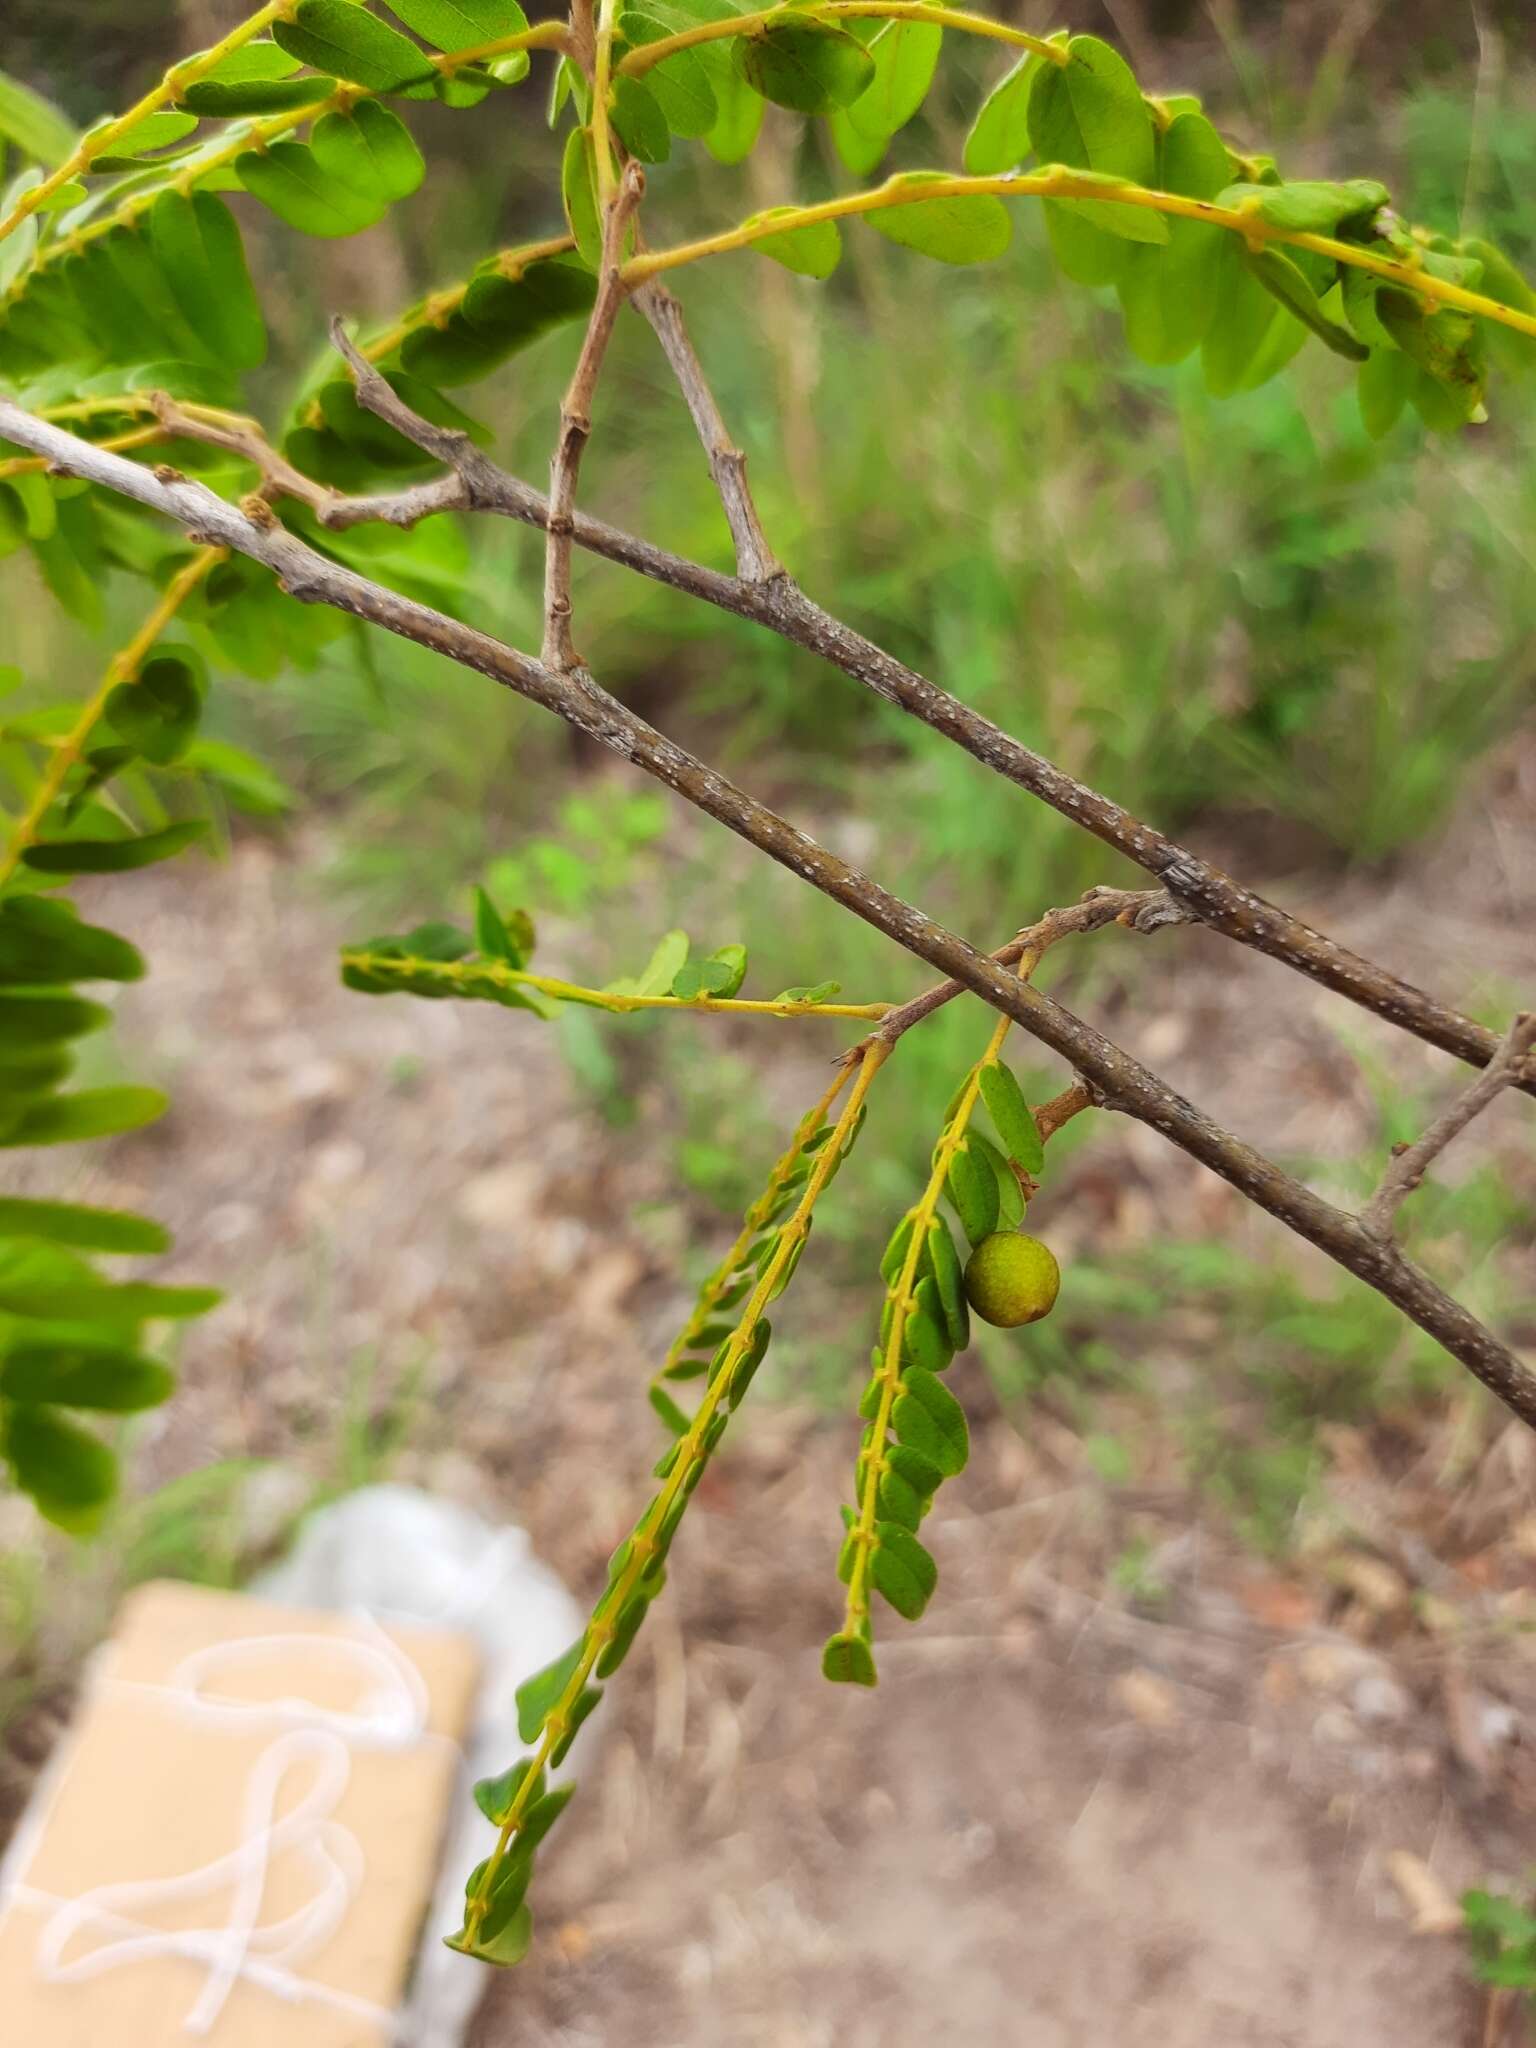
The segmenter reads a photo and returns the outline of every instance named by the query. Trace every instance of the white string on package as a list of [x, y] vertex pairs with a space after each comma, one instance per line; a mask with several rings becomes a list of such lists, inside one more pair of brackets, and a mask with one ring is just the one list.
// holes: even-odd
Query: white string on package
[[[29, 1885], [24, 1874], [37, 1845], [34, 1833], [22, 1858], [8, 1859], [15, 1878], [1, 1902], [46, 1911], [34, 1958], [40, 1975], [55, 1983], [80, 1982], [153, 1957], [180, 1956], [206, 1973], [181, 2025], [188, 2036], [208, 2036], [242, 1978], [287, 2002], [322, 2001], [391, 2031], [396, 2014], [370, 2001], [300, 1974], [344, 1923], [367, 1874], [358, 1839], [334, 1817], [351, 1778], [353, 1748], [410, 1749], [425, 1741], [450, 1741], [428, 1729], [429, 1699], [421, 1673], [372, 1616], [363, 1611], [347, 1618], [357, 1632], [346, 1636], [313, 1632], [274, 1634], [206, 1645], [184, 1657], [163, 1682], [148, 1683], [103, 1673], [97, 1686], [151, 1698], [198, 1727], [266, 1725], [276, 1731], [250, 1767], [242, 1798], [239, 1841], [230, 1851], [178, 1876], [105, 1884], [68, 1900]], [[219, 1691], [219, 1679], [295, 1653], [340, 1663], [359, 1688], [353, 1705], [339, 1709], [301, 1698], [253, 1699]], [[280, 1856], [295, 1856], [314, 1884], [304, 1904], [281, 1920], [262, 1922], [261, 1911], [273, 1862]], [[222, 1917], [205, 1925], [167, 1929], [144, 1917], [171, 1905], [202, 1899], [226, 1901]], [[308, 1779], [294, 1804], [282, 1810], [296, 1773]]]

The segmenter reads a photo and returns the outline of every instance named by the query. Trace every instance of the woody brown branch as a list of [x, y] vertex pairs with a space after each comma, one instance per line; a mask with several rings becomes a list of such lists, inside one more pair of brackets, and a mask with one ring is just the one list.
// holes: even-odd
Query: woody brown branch
[[[977, 724], [1026, 765], [1011, 778], [1033, 788], [1028, 775], [1038, 769], [1037, 795], [1148, 870], [1176, 869], [1180, 888], [1168, 892], [1184, 919], [1201, 922], [1321, 983], [1407, 1032], [1475, 1066], [1485, 1066], [1499, 1048], [1496, 1034], [1268, 903], [1005, 734], [873, 644], [813, 606], [784, 574], [758, 586], [690, 561], [578, 511], [571, 522], [574, 542], [605, 559], [771, 629], [864, 681], [863, 667], [887, 675], [886, 697], [900, 688], [929, 693], [959, 721]], [[491, 512], [540, 528], [548, 526], [548, 500], [494, 463], [461, 432], [434, 426], [413, 412], [333, 324], [333, 338], [357, 377], [359, 402], [452, 468], [453, 475], [386, 495], [335, 498], [315, 509], [323, 524], [337, 531], [374, 520], [407, 527], [433, 512], [458, 508]], [[808, 627], [780, 615], [784, 604], [814, 615]], [[951, 735], [979, 759], [1008, 772], [958, 732]], [[195, 421], [181, 430], [193, 438], [206, 438]], [[1536, 1096], [1536, 1077], [1513, 1084]], [[814, 624], [823, 620], [832, 642]]]
[[625, 236], [644, 192], [644, 173], [636, 162], [624, 166], [616, 189], [603, 214], [602, 241], [597, 292], [578, 359], [562, 403], [559, 429], [551, 462], [551, 482], [546, 524], [543, 661], [560, 673], [575, 667], [577, 659], [571, 628], [571, 590], [574, 500], [582, 459], [591, 431], [591, 408], [600, 371], [617, 315], [626, 293], [622, 275]]
[[77, 438], [0, 397], [0, 437], [47, 458], [54, 471], [95, 482], [176, 521], [201, 545], [224, 545], [270, 569], [283, 589], [300, 601], [328, 605], [432, 649], [541, 705], [645, 772], [1010, 1019], [1070, 1063], [1105, 1106], [1144, 1121], [1399, 1307], [1531, 1427], [1536, 1429], [1536, 1375], [1434, 1281], [1352, 1216], [1330, 1204], [1210, 1118], [1095, 1029], [830, 852], [607, 694], [581, 669], [562, 672], [327, 559], [285, 531], [262, 502], [259, 519], [169, 468], [156, 472]]

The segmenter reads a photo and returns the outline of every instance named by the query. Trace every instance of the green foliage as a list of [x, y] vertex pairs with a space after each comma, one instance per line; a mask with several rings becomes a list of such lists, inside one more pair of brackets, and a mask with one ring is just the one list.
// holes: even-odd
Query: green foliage
[[[134, 116], [76, 136], [36, 95], [0, 80], [0, 131], [29, 161], [0, 196], [0, 384], [28, 406], [186, 470], [229, 498], [250, 491], [250, 379], [266, 402], [280, 381], [229, 192], [241, 192], [301, 236], [347, 239], [413, 201], [428, 173], [415, 103], [465, 115], [529, 75], [534, 47], [556, 52], [539, 240], [495, 254], [361, 343], [393, 388], [419, 414], [484, 446], [491, 432], [445, 396], [591, 313], [615, 163], [671, 163], [694, 140], [725, 165], [754, 147], [766, 103], [827, 123], [836, 155], [857, 180], [928, 107], [945, 38], [937, 22], [868, 18], [849, 28], [808, 4], [740, 20], [729, 0], [658, 0], [598, 11], [603, 56], [590, 75], [512, 0], [392, 0], [397, 27], [357, 0], [297, 0], [266, 37], [237, 31], [219, 56], [188, 60]], [[1488, 376], [1528, 373], [1536, 297], [1496, 242], [1409, 228], [1374, 181], [1295, 181], [1232, 148], [1194, 102], [1148, 100], [1122, 56], [1092, 35], [1030, 43], [983, 100], [964, 145], [965, 173], [905, 168], [879, 188], [773, 207], [695, 244], [636, 239], [625, 284], [746, 246], [806, 279], [830, 277], [853, 215], [892, 245], [951, 266], [1001, 262], [1014, 241], [1014, 204], [1039, 198], [1056, 265], [1072, 282], [1116, 288], [1132, 353], [1155, 368], [1185, 362], [1218, 398], [1259, 390], [1312, 340], [1355, 365], [1365, 430], [1385, 437], [1407, 409], [1447, 433], [1485, 417]], [[212, 673], [310, 674], [350, 626], [301, 613], [252, 565], [170, 543], [148, 515], [8, 453], [0, 466], [0, 551], [26, 551], [57, 608], [93, 629], [115, 577], [156, 591], [150, 619], [87, 702], [6, 721], [0, 742], [15, 818], [0, 887], [0, 1146], [67, 1144], [138, 1129], [166, 1106], [143, 1087], [69, 1088], [73, 1041], [104, 1019], [76, 984], [137, 979], [145, 965], [131, 945], [48, 892], [66, 878], [146, 867], [207, 836], [202, 787], [270, 816], [287, 794], [257, 760], [200, 733]], [[475, 1793], [499, 1841], [470, 1879], [460, 1948], [502, 1964], [527, 1951], [533, 1854], [570, 1793], [545, 1785], [637, 1638], [689, 1500], [772, 1341], [767, 1310], [794, 1278], [819, 1198], [857, 1136], [878, 1056], [869, 1053], [835, 1127], [832, 1089], [796, 1134], [651, 1382], [650, 1403], [669, 1433], [654, 1495], [621, 1546], [582, 1639], [520, 1696], [520, 1733], [534, 1753]], [[946, 1118], [923, 1197], [895, 1232], [881, 1267], [887, 1290], [843, 1555], [848, 1613], [823, 1655], [829, 1679], [872, 1685], [871, 1593], [914, 1620], [934, 1595], [938, 1570], [919, 1533], [940, 1485], [966, 1465], [966, 1414], [944, 1378], [971, 1334], [960, 1252], [938, 1205], [947, 1198], [971, 1247], [1017, 1226], [1045, 1155], [1024, 1091], [996, 1055], [998, 1037]], [[20, 1197], [0, 1201], [0, 1448], [16, 1483], [65, 1528], [98, 1527], [115, 1479], [114, 1450], [84, 1417], [133, 1413], [164, 1398], [170, 1377], [145, 1344], [149, 1326], [208, 1308], [209, 1291], [106, 1278], [88, 1256], [157, 1256], [166, 1237], [148, 1218]], [[435, 920], [345, 949], [342, 979], [358, 992], [484, 999], [547, 1019], [564, 1009], [715, 1008], [878, 1017], [885, 1005], [838, 1004], [831, 979], [746, 997], [747, 949], [733, 941], [696, 954], [683, 931], [667, 931], [639, 972], [596, 989], [532, 971], [533, 923], [500, 905], [523, 896], [591, 909], [567, 846], [538, 840], [474, 896], [472, 931]], [[329, 555], [455, 614], [468, 609], [463, 538], [450, 518], [396, 530], [342, 531], [303, 480], [345, 492], [422, 479], [437, 465], [363, 407], [329, 354], [283, 394], [283, 454], [301, 475], [284, 520]], [[992, 553], [963, 532], [902, 575], [951, 577], [949, 633], [970, 652]], [[1091, 371], [1026, 421], [1037, 444], [1068, 422]], [[937, 371], [955, 383], [975, 355], [952, 350]], [[624, 861], [646, 840], [604, 821]], [[184, 404], [182, 432], [163, 430], [164, 394]], [[1021, 852], [1011, 828], [1001, 851], [1012, 887]], [[983, 1103], [1001, 1144], [971, 1122]]]
[[1475, 1888], [1464, 1893], [1461, 1900], [1466, 1935], [1476, 1976], [1483, 1983], [1525, 1993], [1528, 1999], [1536, 1999], [1536, 1915], [1527, 1902]]

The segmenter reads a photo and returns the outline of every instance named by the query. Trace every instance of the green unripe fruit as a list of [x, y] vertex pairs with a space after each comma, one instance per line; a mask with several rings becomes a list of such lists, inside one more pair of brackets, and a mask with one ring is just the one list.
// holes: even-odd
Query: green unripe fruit
[[1047, 1315], [1056, 1302], [1060, 1283], [1059, 1265], [1049, 1248], [1036, 1238], [1014, 1232], [993, 1232], [976, 1246], [965, 1267], [964, 1286], [971, 1307], [981, 1319], [997, 1327], [1012, 1328], [1031, 1323]]

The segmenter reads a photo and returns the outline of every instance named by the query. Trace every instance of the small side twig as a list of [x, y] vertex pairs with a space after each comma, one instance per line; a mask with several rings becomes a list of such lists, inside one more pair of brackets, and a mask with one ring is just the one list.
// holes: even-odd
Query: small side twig
[[[1131, 891], [1100, 886], [1090, 889], [1077, 904], [1051, 909], [990, 957], [1002, 966], [1016, 966], [1028, 955], [1033, 955], [1031, 967], [1060, 939], [1116, 923], [1144, 933], [1172, 924], [1196, 920], [1162, 890]], [[874, 1035], [892, 1046], [903, 1034], [945, 1004], [968, 991], [961, 982], [949, 981], [934, 985], [887, 1015]]]
[[1536, 1012], [1522, 1012], [1514, 1018], [1499, 1050], [1477, 1078], [1440, 1113], [1417, 1140], [1396, 1147], [1376, 1191], [1360, 1213], [1361, 1224], [1384, 1241], [1392, 1237], [1399, 1207], [1421, 1184], [1433, 1162], [1501, 1091], [1530, 1079], [1526, 1059], [1536, 1045]]
[[552, 459], [545, 561], [543, 663], [557, 673], [567, 674], [579, 666], [571, 632], [571, 586], [574, 500], [582, 457], [591, 431], [590, 412], [597, 380], [617, 315], [627, 289], [622, 273], [625, 236], [644, 192], [644, 174], [638, 163], [626, 163], [613, 198], [604, 215], [600, 272], [596, 298], [578, 359], [562, 404], [559, 430]]
[[705, 453], [733, 541], [738, 576], [746, 584], [764, 583], [784, 573], [768, 542], [747, 483], [745, 454], [732, 442], [720, 410], [686, 330], [680, 303], [665, 286], [655, 279], [634, 292], [633, 301], [654, 330], [684, 398]]

